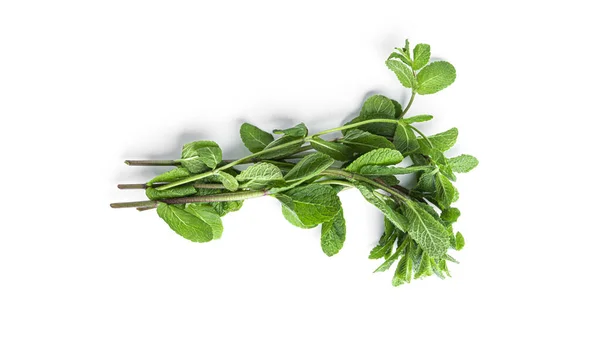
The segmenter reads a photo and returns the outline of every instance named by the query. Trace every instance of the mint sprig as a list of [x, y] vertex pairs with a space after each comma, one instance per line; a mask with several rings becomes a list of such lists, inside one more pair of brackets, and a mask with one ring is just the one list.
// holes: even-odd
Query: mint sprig
[[[395, 286], [435, 274], [441, 278], [450, 276], [446, 261], [457, 262], [447, 251], [463, 249], [465, 242], [463, 235], [453, 230], [461, 212], [452, 205], [458, 198], [455, 173], [467, 173], [478, 165], [477, 158], [465, 154], [450, 158], [444, 155], [457, 142], [458, 132], [456, 128], [430, 136], [423, 134], [414, 124], [431, 121], [432, 115], [417, 115], [405, 118], [417, 95], [433, 94], [451, 85], [457, 76], [454, 67], [446, 61], [430, 62], [430, 45], [418, 43], [412, 51], [407, 40], [405, 46], [396, 49], [385, 62], [403, 86], [411, 90], [410, 100], [405, 106], [382, 95], [370, 96], [364, 103], [358, 116], [345, 125], [311, 134], [304, 123], [268, 132], [248, 123], [241, 124], [240, 135], [243, 143], [250, 152], [246, 157], [230, 160], [223, 160], [221, 148], [214, 141], [198, 141], [183, 145], [181, 159], [167, 160], [127, 160], [127, 164], [133, 166], [174, 166], [172, 170], [160, 174], [145, 184], [119, 184], [120, 189], [145, 189], [149, 200], [110, 204], [115, 208], [134, 207], [141, 211], [157, 209], [158, 214], [176, 233], [194, 242], [206, 242], [220, 238], [223, 233], [222, 217], [241, 208], [245, 199], [270, 196], [280, 200], [283, 217], [293, 225], [302, 228], [314, 228], [321, 225], [321, 248], [326, 255], [333, 256], [342, 249], [346, 235], [346, 223], [338, 193], [351, 188], [357, 188], [367, 201], [384, 214], [384, 231], [378, 244], [369, 254], [369, 259], [384, 259], [375, 272], [388, 271], [396, 263], [391, 283]], [[403, 178], [414, 174], [417, 184], [411, 188], [400, 185], [398, 177]], [[327, 139], [332, 133], [338, 133], [337, 138]], [[241, 164], [251, 165], [240, 171]]]

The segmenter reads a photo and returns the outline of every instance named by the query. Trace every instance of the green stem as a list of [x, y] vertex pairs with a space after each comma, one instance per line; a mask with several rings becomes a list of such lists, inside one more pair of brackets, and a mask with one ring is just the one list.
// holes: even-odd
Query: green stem
[[407, 200], [409, 197], [405, 195], [399, 191], [392, 188], [386, 185], [361, 175], [355, 173], [349, 172], [339, 169], [333, 169], [329, 168], [322, 172], [323, 175], [336, 176], [341, 176], [351, 180], [355, 180], [360, 181], [366, 183], [383, 190], [403, 200]]
[[[155, 183], [150, 185], [144, 184], [119, 184], [116, 186], [120, 189], [146, 189], [150, 187], [151, 187], [155, 188], [161, 186], [163, 186], [167, 183]], [[213, 189], [225, 189], [225, 187], [221, 184], [209, 184], [198, 183], [191, 185], [196, 188]]]
[[418, 133], [419, 135], [425, 139], [430, 146], [431, 147], [433, 148], [434, 146], [428, 138], [428, 137], [423, 134], [420, 130], [413, 126], [409, 124], [408, 126]]
[[125, 160], [125, 164], [126, 164], [130, 166], [176, 166], [178, 163], [174, 160]]
[[113, 208], [141, 208], [143, 209], [156, 207], [160, 201], [167, 204], [205, 203], [210, 202], [223, 202], [243, 200], [265, 196], [271, 194], [266, 190], [262, 190], [258, 191], [247, 191], [217, 194], [213, 195], [197, 196], [174, 198], [159, 200], [152, 200], [131, 202], [115, 203], [109, 204]]
[[407, 113], [411, 106], [413, 102], [416, 95], [416, 91], [413, 91], [410, 99], [409, 102], [406, 107], [400, 115], [399, 118], [401, 118]]
[[335, 128], [330, 129], [316, 133], [312, 136], [318, 136], [333, 132], [340, 131], [348, 129], [355, 128], [362, 125], [373, 123], [386, 123], [397, 124], [398, 122], [397, 120], [393, 119], [369, 119], [371, 120], [367, 120], [350, 124]]
[[328, 185], [339, 185], [349, 187], [355, 187], [353, 184], [345, 180], [331, 179], [327, 179], [329, 180], [324, 180], [315, 182], [315, 184]]

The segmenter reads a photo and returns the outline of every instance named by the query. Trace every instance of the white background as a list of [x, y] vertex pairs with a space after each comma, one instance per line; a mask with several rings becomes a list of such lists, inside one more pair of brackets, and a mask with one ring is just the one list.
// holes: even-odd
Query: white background
[[[298, 3], [253, 1], [1, 1], [0, 6], [0, 82], [2, 209], [0, 232], [0, 336], [288, 336], [447, 335], [451, 336], [560, 335], [598, 336], [599, 293], [598, 288], [598, 157], [597, 153], [598, 77], [598, 20], [590, 1], [368, 1], [303, 1]], [[462, 264], [450, 266], [454, 277], [443, 282], [433, 278], [397, 288], [391, 286], [392, 273], [371, 274], [380, 262], [366, 259], [381, 231], [382, 216], [353, 190], [342, 195], [348, 229], [346, 244], [340, 254], [328, 259], [319, 248], [319, 230], [301, 230], [285, 222], [275, 199], [248, 200], [241, 211], [224, 217], [225, 231], [222, 240], [200, 245], [179, 237], [153, 212], [109, 209], [109, 202], [145, 199], [141, 191], [117, 191], [116, 183], [144, 182], [160, 170], [124, 166], [123, 159], [176, 158], [183, 143], [203, 138], [218, 141], [228, 159], [245, 155], [237, 131], [244, 120], [270, 130], [304, 121], [313, 132], [342, 124], [356, 113], [367, 94], [381, 93], [406, 102], [407, 94], [383, 63], [393, 47], [403, 45], [404, 38], [431, 44], [433, 57], [453, 62], [458, 72], [457, 82], [437, 95], [417, 97], [410, 114], [425, 113], [436, 115], [425, 131], [432, 134], [456, 126], [461, 131], [457, 147], [451, 154], [474, 153], [482, 164], [470, 174], [459, 176], [461, 218], [456, 227], [466, 236], [466, 249], [455, 254]]]

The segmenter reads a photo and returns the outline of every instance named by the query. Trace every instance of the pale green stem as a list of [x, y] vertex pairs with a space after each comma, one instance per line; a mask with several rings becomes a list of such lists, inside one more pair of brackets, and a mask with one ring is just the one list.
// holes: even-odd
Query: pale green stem
[[416, 93], [416, 91], [413, 91], [410, 99], [409, 102], [406, 107], [402, 112], [399, 117], [400, 118], [401, 118], [407, 113], [411, 106], [414, 100]]
[[142, 209], [156, 207], [161, 202], [168, 204], [204, 203], [211, 202], [225, 202], [243, 200], [265, 196], [271, 194], [266, 190], [259, 191], [244, 191], [201, 196], [194, 196], [175, 198], [160, 200], [152, 200], [132, 202], [115, 203], [109, 204], [113, 208], [129, 208], [133, 207]]
[[428, 138], [428, 137], [423, 134], [420, 130], [415, 127], [411, 125], [407, 125], [411, 128], [424, 138], [430, 146], [431, 147], [433, 148], [434, 146]]
[[371, 120], [367, 120], [350, 124], [335, 128], [330, 129], [316, 133], [312, 136], [318, 136], [338, 131], [355, 128], [359, 126], [374, 123], [386, 123], [397, 124], [398, 122], [397, 120], [393, 119], [369, 119]]

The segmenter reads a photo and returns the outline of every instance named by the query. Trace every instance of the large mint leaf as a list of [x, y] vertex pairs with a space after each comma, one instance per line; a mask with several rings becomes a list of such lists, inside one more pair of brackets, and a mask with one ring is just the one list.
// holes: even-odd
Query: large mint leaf
[[408, 221], [408, 233], [419, 245], [426, 252], [432, 257], [436, 258], [443, 257], [450, 245], [447, 231], [443, 225], [417, 203], [409, 200], [407, 200], [401, 204], [401, 211]]
[[332, 158], [324, 154], [318, 152], [306, 156], [295, 165], [284, 177], [286, 185], [280, 189], [282, 190], [274, 189], [273, 192], [277, 192], [285, 189], [289, 189], [300, 184], [309, 179], [313, 178], [332, 165], [335, 162]]
[[311, 228], [325, 222], [331, 221], [338, 213], [341, 207], [341, 204], [335, 191], [330, 186], [313, 184], [305, 186], [298, 187], [276, 196], [282, 203], [282, 211], [286, 219], [296, 226], [303, 228]]
[[277, 129], [273, 131], [273, 133], [278, 134], [282, 134], [287, 136], [296, 137], [306, 137], [308, 133], [308, 129], [304, 123], [301, 123], [291, 128], [280, 130], [282, 129]]
[[192, 173], [201, 173], [210, 170], [210, 169], [198, 156], [195, 156], [191, 157], [177, 160], [178, 163], [183, 167], [187, 169]]
[[464, 154], [457, 157], [448, 158], [448, 163], [452, 170], [457, 173], [465, 173], [470, 171], [478, 165], [478, 160], [474, 157], [470, 155]]
[[398, 151], [386, 148], [376, 149], [364, 154], [356, 159], [349, 165], [344, 169], [351, 172], [359, 172], [362, 167], [369, 165], [382, 165], [380, 166], [394, 165], [400, 163], [403, 159], [402, 154]]
[[[456, 142], [458, 135], [458, 128], [452, 128], [448, 130], [428, 137], [427, 137], [435, 149], [436, 149], [442, 152], [449, 150]], [[422, 147], [426, 149], [430, 146], [425, 139], [419, 137], [419, 142], [421, 143]], [[441, 158], [432, 158], [442, 164], [446, 164], [439, 161], [446, 160]], [[432, 156], [436, 154], [428, 153]]]
[[403, 123], [399, 123], [395, 131], [393, 141], [395, 148], [403, 154], [406, 155], [410, 154], [419, 149], [419, 144], [412, 128], [408, 126], [408, 124]]
[[197, 217], [209, 225], [212, 229], [213, 239], [218, 239], [222, 236], [223, 228], [222, 222], [220, 217], [216, 210], [211, 206], [206, 204], [196, 203], [192, 203], [185, 206], [185, 210], [190, 213]]
[[204, 221], [192, 214], [173, 205], [168, 205], [164, 203], [159, 203], [157, 210], [158, 215], [177, 233], [185, 238], [194, 242], [207, 242], [213, 240], [213, 234], [212, 227]]
[[191, 174], [189, 170], [185, 168], [176, 168], [169, 171], [163, 173], [155, 177], [151, 180], [150, 179], [149, 183], [165, 182], [171, 182], [179, 180], [183, 178], [189, 177]]
[[408, 68], [400, 59], [396, 59], [392, 58], [387, 60], [386, 64], [389, 69], [395, 73], [398, 79], [403, 86], [407, 88], [411, 88], [411, 89], [416, 87], [416, 83], [414, 75], [411, 69]]
[[337, 214], [330, 220], [323, 223], [321, 229], [321, 246], [324, 253], [329, 256], [333, 256], [339, 252], [343, 246], [345, 240], [346, 232], [346, 228], [345, 221], [342, 208], [340, 208]]
[[247, 148], [254, 153], [258, 152], [262, 150], [269, 144], [274, 141], [274, 137], [269, 133], [251, 124], [247, 123], [243, 123], [240, 128], [240, 134], [242, 141]]
[[394, 145], [386, 138], [382, 136], [375, 135], [365, 131], [354, 129], [347, 132], [340, 142], [351, 147], [355, 151], [359, 153], [365, 153], [376, 149], [383, 148], [387, 148], [394, 149]]
[[210, 141], [197, 141], [184, 145], [182, 152], [182, 159], [197, 157], [207, 166], [213, 169], [222, 161], [222, 152], [218, 145], [214, 142]]
[[437, 92], [447, 87], [453, 83], [456, 77], [456, 70], [450, 63], [443, 61], [437, 61], [425, 66], [417, 75], [417, 88], [416, 92], [421, 95], [432, 94]]
[[413, 62], [412, 66], [413, 70], [418, 70], [425, 66], [428, 62], [429, 62], [431, 53], [430, 52], [430, 45], [426, 44], [417, 44], [414, 49], [413, 52]]
[[276, 166], [270, 163], [262, 162], [253, 165], [244, 170], [235, 178], [242, 183], [243, 187], [247, 188], [260, 189], [265, 187], [284, 184], [283, 176], [281, 170]]
[[349, 146], [342, 144], [334, 142], [324, 140], [318, 137], [314, 137], [309, 140], [311, 144], [314, 149], [335, 159], [341, 161], [347, 161], [352, 159], [354, 151]]
[[[391, 99], [381, 95], [372, 95], [364, 102], [358, 119], [353, 120], [353, 122], [364, 121], [374, 119], [388, 119], [395, 120], [395, 107]], [[395, 128], [395, 124], [389, 123], [373, 123], [360, 126], [359, 129], [375, 134], [387, 137], [393, 135]]]
[[454, 195], [455, 191], [454, 187], [448, 178], [439, 173], [435, 175], [436, 189], [436, 194], [435, 198], [439, 204], [442, 208], [446, 208], [450, 206], [454, 199]]

